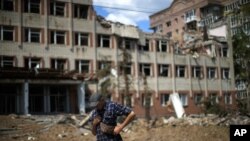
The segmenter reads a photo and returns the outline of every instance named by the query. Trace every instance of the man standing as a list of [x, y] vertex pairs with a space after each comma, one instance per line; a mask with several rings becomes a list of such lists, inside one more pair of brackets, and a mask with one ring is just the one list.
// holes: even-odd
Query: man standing
[[[104, 96], [100, 94], [92, 94], [90, 98], [90, 107], [94, 107], [94, 110], [90, 119], [90, 120], [92, 124], [92, 131], [93, 135], [96, 135], [97, 141], [122, 141], [122, 139], [120, 133], [124, 127], [130, 123], [134, 118], [135, 117], [135, 113], [128, 107], [109, 101], [106, 101]], [[117, 124], [117, 117], [119, 116], [126, 116], [125, 120], [120, 124]]]

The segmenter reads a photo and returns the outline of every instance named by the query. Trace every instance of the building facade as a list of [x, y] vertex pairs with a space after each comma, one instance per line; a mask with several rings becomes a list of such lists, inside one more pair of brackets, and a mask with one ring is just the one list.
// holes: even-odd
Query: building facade
[[[107, 62], [121, 75], [119, 65], [122, 61], [122, 50], [126, 49], [131, 56], [131, 63], [126, 65], [126, 73], [133, 84], [130, 90], [131, 96], [131, 106], [140, 118], [145, 116], [145, 97], [144, 76], [146, 76], [147, 85], [151, 93], [150, 102], [150, 110], [151, 116], [166, 116], [170, 114], [166, 109], [166, 103], [169, 99], [169, 95], [174, 92], [178, 92], [186, 112], [188, 114], [201, 112], [199, 105], [202, 99], [207, 98], [213, 99], [213, 102], [222, 104], [231, 107], [235, 104], [234, 89], [234, 76], [232, 64], [232, 50], [230, 45], [228, 45], [226, 40], [219, 41], [223, 46], [215, 52], [217, 56], [212, 56], [201, 55], [198, 59], [191, 54], [177, 54], [174, 48], [176, 45], [171, 38], [161, 34], [153, 33], [144, 33], [136, 27], [108, 21], [96, 15], [93, 9], [91, 0], [57, 0], [53, 1], [45, 0], [1, 0], [0, 11], [0, 60], [1, 64], [0, 71], [0, 114], [7, 114], [11, 113], [30, 114], [85, 113], [88, 109], [88, 99], [89, 95], [98, 91], [98, 85], [96, 81], [96, 73], [104, 67]], [[124, 98], [120, 93], [122, 85], [113, 89], [109, 89], [111, 96], [111, 100], [124, 104]], [[214, 51], [211, 43], [207, 43], [206, 49], [212, 52]], [[114, 82], [122, 83], [122, 77], [112, 78]], [[165, 34], [170, 31], [164, 31]]]

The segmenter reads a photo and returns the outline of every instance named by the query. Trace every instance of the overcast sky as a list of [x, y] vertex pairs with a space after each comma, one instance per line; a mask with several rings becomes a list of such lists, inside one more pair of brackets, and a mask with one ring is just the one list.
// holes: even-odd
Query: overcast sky
[[[149, 15], [153, 14], [153, 13], [166, 8], [170, 5], [173, 0], [106, 0], [108, 1], [102, 0], [93, 0], [93, 3], [96, 11], [98, 15], [100, 15], [104, 16], [107, 20], [116, 21], [126, 24], [134, 25], [139, 27], [140, 28], [145, 31], [149, 31], [150, 24], [149, 21]], [[136, 11], [140, 11], [141, 12], [136, 12]], [[108, 8], [108, 7], [112, 7], [112, 8]], [[116, 8], [118, 9], [114, 9], [114, 8]]]

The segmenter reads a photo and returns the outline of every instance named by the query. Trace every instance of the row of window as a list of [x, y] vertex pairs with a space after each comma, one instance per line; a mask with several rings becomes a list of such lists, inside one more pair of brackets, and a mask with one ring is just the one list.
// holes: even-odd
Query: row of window
[[[51, 68], [54, 69], [63, 71], [64, 70], [68, 70], [69, 68], [69, 64], [67, 59], [51, 59]], [[75, 69], [79, 71], [81, 73], [89, 73], [90, 71], [91, 61], [87, 60], [76, 60], [75, 63]], [[16, 66], [15, 63], [16, 62], [14, 57], [4, 56], [0, 56], [0, 67], [5, 68], [10, 68]], [[153, 65], [148, 63], [139, 63], [139, 74], [142, 75], [149, 76], [153, 76]], [[25, 58], [24, 61], [24, 67], [27, 68], [31, 69], [38, 66], [41, 67], [42, 65], [42, 59], [40, 58]], [[166, 64], [159, 64], [157, 65], [158, 73], [157, 71], [158, 76], [163, 77], [169, 77], [171, 76], [171, 72], [170, 65]], [[187, 73], [187, 66], [177, 65], [175, 67], [175, 76], [178, 77], [183, 78], [187, 78], [188, 74]], [[204, 76], [204, 72], [203, 67], [199, 66], [192, 66], [191, 69], [192, 73], [191, 71], [192, 78], [203, 78]], [[218, 78], [217, 69], [214, 67], [208, 67], [206, 68], [207, 72], [207, 78], [209, 79], [213, 79]], [[127, 65], [120, 66], [119, 70], [124, 73], [130, 75], [132, 75], [133, 69], [132, 70], [133, 66], [132, 64], [125, 64]], [[221, 68], [221, 75], [222, 79], [229, 79], [230, 77], [229, 71], [230, 72], [229, 68]], [[111, 66], [111, 62], [109, 60], [108, 62], [104, 61], [99, 61], [98, 64], [98, 69], [103, 69], [108, 66]]]
[[[160, 94], [160, 98], [161, 106], [163, 107], [167, 106], [167, 102], [169, 101], [170, 95], [171, 94], [164, 93], [162, 94]], [[201, 104], [202, 104], [203, 101], [204, 103], [205, 97], [203, 94], [195, 94], [194, 97], [194, 102], [196, 105]], [[179, 93], [179, 97], [183, 106], [187, 106], [189, 105], [188, 98], [189, 95], [187, 94], [182, 94], [184, 93], [180, 94]], [[211, 94], [210, 94], [208, 98], [209, 98], [210, 102], [212, 105], [220, 103], [219, 102], [219, 98], [217, 94], [215, 93]], [[224, 100], [224, 104], [229, 105], [233, 104], [232, 103], [232, 95], [229, 93], [225, 93], [223, 94]], [[141, 105], [145, 106], [146, 102], [146, 98], [143, 94], [141, 100]], [[150, 106], [153, 106], [153, 96], [150, 96]], [[134, 103], [132, 96], [131, 98], [131, 102]], [[131, 105], [134, 106], [134, 104]]]
[[[55, 1], [51, 1], [48, 9], [49, 10], [49, 14], [55, 16], [65, 16], [70, 15], [65, 11], [68, 11], [67, 3], [63, 2]], [[24, 0], [23, 7], [23, 12], [28, 13], [36, 13], [40, 14], [43, 8], [42, 6], [45, 4], [40, 3], [44, 1], [38, 0]], [[85, 5], [77, 4], [73, 4], [73, 17], [76, 18], [80, 18], [87, 19], [89, 6]], [[0, 3], [0, 10], [12, 11], [16, 11], [15, 6], [16, 1], [14, 0], [1, 0]], [[47, 9], [43, 9], [46, 10], [47, 12]], [[68, 13], [70, 13], [69, 11]]]
[[250, 2], [250, 0], [240, 0], [236, 1], [225, 6], [225, 11], [229, 11], [237, 9], [239, 9], [241, 5], [242, 5], [246, 4]]
[[[34, 43], [41, 43], [43, 33], [42, 29], [34, 28], [24, 28], [24, 35], [23, 37], [25, 42]], [[50, 39], [50, 43], [53, 44], [67, 44], [68, 32], [66, 31], [57, 30], [53, 30], [49, 32]], [[73, 37], [74, 45], [79, 46], [91, 46], [91, 33], [89, 33], [75, 32]], [[10, 26], [0, 26], [0, 40], [9, 41], [14, 41], [15, 34], [14, 27]], [[97, 35], [97, 45], [98, 47], [107, 48], [111, 48], [111, 36], [109, 35], [99, 35], [101, 34]], [[170, 48], [168, 44], [167, 40], [157, 40], [156, 43], [156, 51], [159, 52], [170, 52]], [[118, 46], [120, 46], [125, 48], [129, 50], [134, 50], [138, 42], [134, 39], [124, 38], [123, 42]], [[151, 46], [150, 41], [151, 40], [147, 39], [146, 38], [145, 45], [139, 45], [138, 48], [139, 51], [151, 51], [153, 50]], [[222, 57], [228, 57], [228, 48], [225, 44], [219, 51], [219, 55]], [[176, 53], [180, 52], [177, 50], [175, 50]], [[174, 45], [177, 46], [179, 45]], [[174, 48], [177, 49], [179, 48]]]

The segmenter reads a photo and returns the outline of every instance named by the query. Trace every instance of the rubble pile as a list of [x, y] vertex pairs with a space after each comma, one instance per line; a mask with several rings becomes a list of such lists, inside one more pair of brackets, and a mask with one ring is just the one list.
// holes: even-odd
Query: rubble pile
[[[0, 140], [6, 140], [10, 141], [19, 140], [52, 140], [50, 141], [59, 140], [71, 140], [76, 141], [83, 140], [88, 141], [95, 140], [95, 137], [91, 133], [89, 124], [85, 124], [84, 126], [79, 126], [79, 123], [87, 116], [77, 115], [31, 115], [21, 116], [12, 114], [5, 116], [0, 116]], [[122, 135], [125, 140], [151, 140], [157, 136], [156, 140], [164, 140], [165, 136], [172, 136], [171, 130], [180, 132], [179, 138], [173, 136], [173, 140], [178, 140], [188, 132], [194, 132], [191, 130], [196, 130], [200, 132], [200, 136], [202, 139], [205, 135], [207, 136], [221, 133], [222, 138], [227, 139], [229, 132], [229, 125], [243, 125], [250, 124], [250, 118], [246, 116], [238, 114], [239, 115], [229, 115], [221, 117], [217, 115], [210, 114], [206, 115], [189, 115], [185, 117], [181, 118], [169, 117], [155, 118], [150, 120], [139, 118], [135, 120], [124, 129], [123, 130]], [[140, 139], [139, 134], [144, 134]], [[189, 140], [196, 140], [193, 138]], [[206, 131], [206, 134], [202, 133]], [[147, 133], [152, 133], [152, 135]]]

